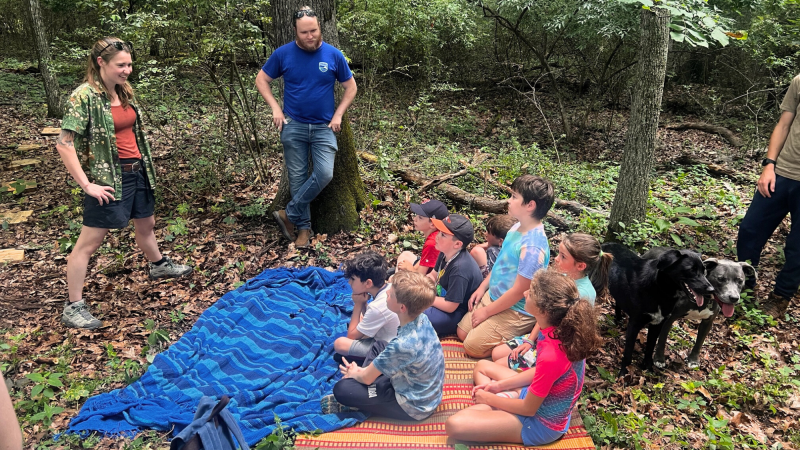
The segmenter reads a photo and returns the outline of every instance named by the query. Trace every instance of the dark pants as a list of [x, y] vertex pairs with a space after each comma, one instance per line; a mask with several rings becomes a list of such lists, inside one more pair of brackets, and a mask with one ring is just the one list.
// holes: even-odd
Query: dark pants
[[[365, 385], [351, 378], [342, 379], [334, 385], [333, 394], [337, 401], [342, 404], [367, 413], [398, 420], [416, 420], [408, 415], [399, 405], [390, 378], [382, 374], [370, 385]], [[362, 367], [367, 367], [383, 350], [387, 343], [383, 341], [376, 341], [370, 349], [370, 353], [365, 360]]]
[[[800, 224], [795, 228], [795, 219], [800, 220], [800, 182], [776, 175], [775, 189], [770, 198], [764, 197], [756, 190], [753, 200], [744, 218], [740, 224], [737, 243], [737, 254], [739, 262], [749, 260], [754, 267], [758, 266], [762, 250], [767, 241], [786, 216], [790, 213], [792, 220], [792, 228], [786, 239], [784, 250], [785, 258], [784, 266], [776, 278], [774, 292], [784, 298], [791, 299], [800, 287]], [[753, 287], [756, 280], [749, 280], [748, 286]]]
[[453, 313], [448, 313], [432, 306], [424, 311], [436, 332], [439, 336], [456, 335], [457, 326], [465, 314], [467, 312], [458, 308]]

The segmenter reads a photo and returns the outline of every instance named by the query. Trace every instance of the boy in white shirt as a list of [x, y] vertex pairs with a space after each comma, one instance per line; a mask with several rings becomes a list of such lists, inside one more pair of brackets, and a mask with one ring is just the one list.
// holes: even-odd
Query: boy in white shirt
[[[386, 295], [390, 285], [387, 281], [388, 264], [383, 256], [373, 251], [366, 251], [343, 263], [342, 270], [353, 291], [354, 308], [346, 337], [341, 337], [335, 340], [334, 349], [339, 355], [358, 358], [366, 357], [375, 340], [387, 342], [397, 336], [397, 330], [400, 324], [398, 316], [387, 308]], [[374, 299], [368, 303], [370, 297]]]

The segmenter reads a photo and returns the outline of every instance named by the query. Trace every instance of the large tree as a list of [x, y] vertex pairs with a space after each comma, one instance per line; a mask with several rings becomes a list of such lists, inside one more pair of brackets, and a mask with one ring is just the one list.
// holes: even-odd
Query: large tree
[[670, 14], [665, 8], [641, 9], [640, 16], [641, 22], [637, 72], [633, 89], [632, 102], [619, 178], [610, 215], [607, 240], [614, 240], [614, 234], [622, 231], [624, 226], [630, 224], [635, 220], [641, 221], [645, 220], [649, 185], [649, 175], [653, 168], [655, 148], [666, 69], [670, 36], [669, 31]]
[[[311, 205], [312, 228], [318, 233], [334, 233], [340, 231], [350, 231], [358, 228], [360, 222], [359, 211], [366, 205], [366, 196], [363, 182], [360, 176], [353, 133], [349, 121], [349, 114], [345, 113], [342, 121], [341, 130], [337, 135], [338, 151], [336, 155], [333, 179]], [[271, 2], [273, 22], [274, 48], [296, 39], [293, 26], [293, 14], [303, 6], [311, 6], [320, 19], [323, 40], [335, 47], [340, 47], [336, 24], [334, 0], [287, 0]], [[288, 177], [284, 164], [279, 189], [271, 208], [274, 210], [283, 208], [290, 199]], [[337, 102], [340, 98], [342, 89], [337, 89]]]
[[51, 70], [51, 61], [48, 42], [40, 8], [39, 0], [24, 0], [32, 35], [34, 39], [39, 66], [43, 81], [45, 90], [49, 117], [60, 118], [63, 116], [63, 105], [60, 91], [55, 74]]

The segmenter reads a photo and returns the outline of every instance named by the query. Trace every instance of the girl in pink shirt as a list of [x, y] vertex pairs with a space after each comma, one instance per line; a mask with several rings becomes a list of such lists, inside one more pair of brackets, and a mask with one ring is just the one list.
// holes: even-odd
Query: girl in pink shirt
[[603, 343], [597, 331], [596, 317], [592, 306], [580, 296], [573, 280], [553, 270], [539, 270], [533, 278], [530, 290], [525, 292], [526, 304], [525, 309], [536, 318], [542, 329], [536, 344], [537, 360], [535, 368], [520, 373], [487, 360], [480, 360], [474, 370], [474, 390], [475, 405], [452, 416], [445, 422], [447, 434], [459, 440], [483, 442], [509, 442], [527, 445], [544, 445], [559, 439], [568, 429], [572, 410], [580, 395], [583, 385], [585, 358], [593, 353]]

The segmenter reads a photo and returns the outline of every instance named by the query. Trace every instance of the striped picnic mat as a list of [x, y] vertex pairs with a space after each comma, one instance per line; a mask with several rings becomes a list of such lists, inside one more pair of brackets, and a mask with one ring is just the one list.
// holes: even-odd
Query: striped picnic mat
[[[418, 423], [403, 422], [380, 417], [373, 417], [355, 426], [315, 436], [299, 435], [295, 443], [297, 450], [358, 449], [367, 450], [374, 449], [413, 450], [426, 449], [452, 449], [456, 442], [446, 436], [444, 424], [448, 417], [474, 404], [471, 396], [473, 368], [477, 360], [469, 357], [464, 353], [463, 344], [455, 338], [443, 338], [442, 343], [446, 364], [446, 370], [443, 400], [435, 413], [427, 419]], [[596, 449], [583, 424], [580, 415], [575, 412], [568, 433], [559, 440], [549, 445], [532, 448], [551, 449]], [[483, 445], [469, 447], [473, 449], [501, 450], [508, 449], [520, 450], [527, 447], [513, 444]]]

